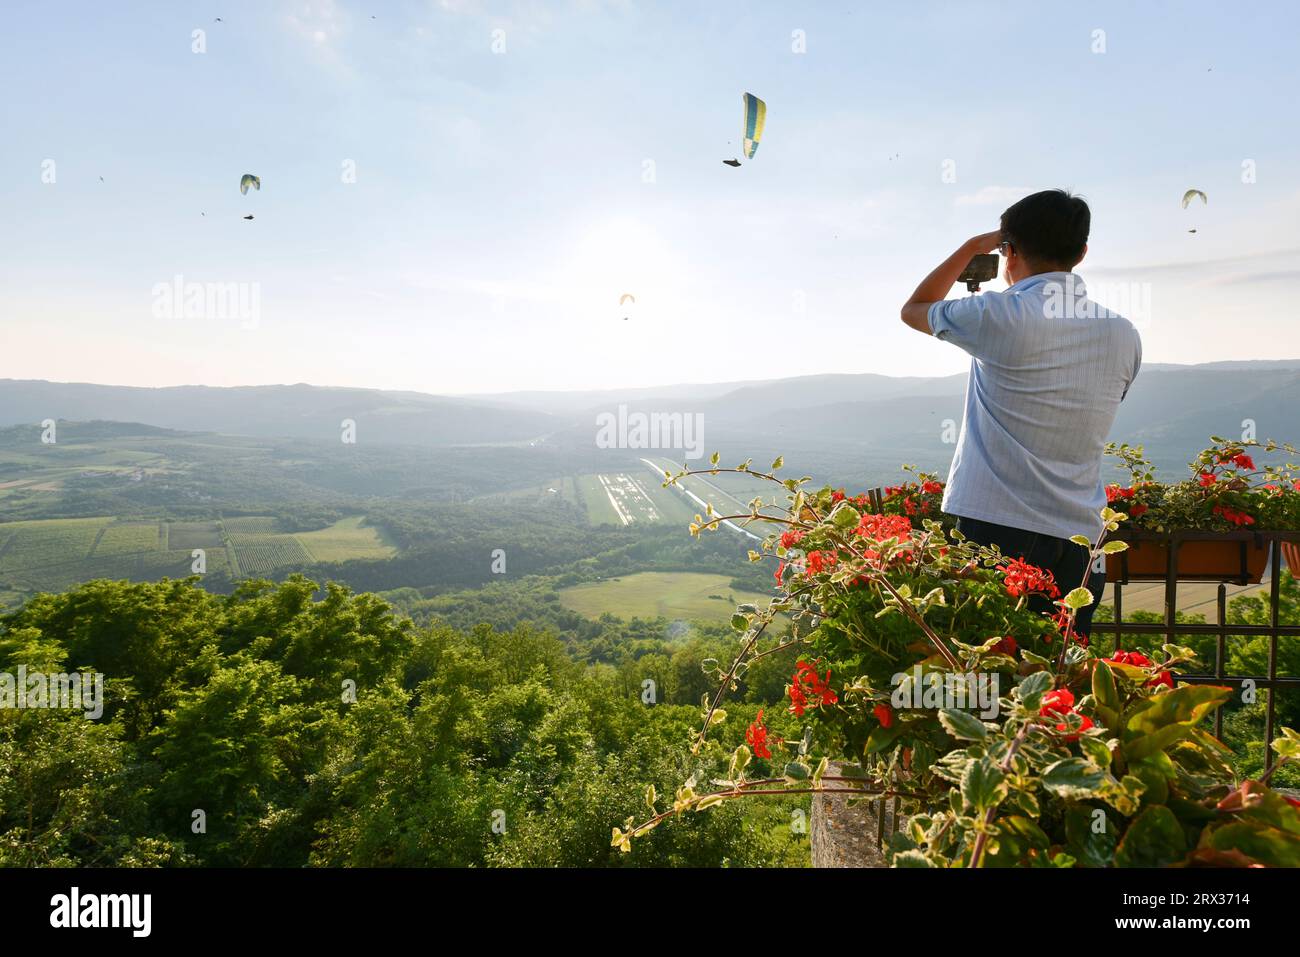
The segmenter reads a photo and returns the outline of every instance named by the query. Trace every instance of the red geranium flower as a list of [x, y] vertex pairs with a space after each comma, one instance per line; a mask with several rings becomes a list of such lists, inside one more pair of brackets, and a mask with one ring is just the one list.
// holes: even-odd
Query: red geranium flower
[[1233, 457], [1232, 462], [1240, 469], [1250, 471], [1255, 471], [1256, 467], [1251, 457], [1244, 452]]
[[893, 712], [888, 705], [882, 704], [876, 705], [873, 709], [873, 713], [882, 727], [887, 728], [891, 727], [894, 723], [894, 717]]
[[1221, 505], [1215, 505], [1212, 511], [1215, 514], [1221, 515], [1224, 519], [1237, 526], [1248, 525], [1256, 523], [1254, 517], [1245, 512]]
[[909, 541], [913, 530], [910, 522], [904, 516], [877, 514], [864, 514], [854, 532], [859, 536], [882, 542], [893, 540], [900, 542]]
[[992, 650], [1014, 657], [1017, 651], [1018, 647], [1014, 637], [1010, 636], [1003, 636]]
[[1200, 485], [1207, 488], [1215, 484], [1216, 482], [1215, 474], [1202, 472], [1198, 474], [1197, 478]]
[[833, 568], [837, 561], [836, 556], [833, 552], [825, 551], [812, 551], [807, 553], [807, 574], [810, 576]]
[[806, 708], [838, 703], [838, 696], [829, 686], [831, 673], [828, 669], [825, 679], [821, 678], [812, 664], [802, 661], [797, 663], [789, 690], [792, 705], [790, 710], [798, 716], [802, 716]]
[[[1043, 697], [1043, 703], [1040, 709], [1040, 717], [1065, 717], [1071, 714], [1075, 714], [1074, 709], [1075, 700], [1074, 695], [1067, 689], [1063, 688], [1048, 692]], [[1093, 727], [1093, 722], [1087, 715], [1078, 715], [1081, 723], [1078, 732], [1069, 734], [1065, 740], [1072, 742], [1077, 741], [1081, 733]], [[1061, 722], [1055, 725], [1057, 732], [1064, 733], [1069, 729], [1067, 723]]]
[[1045, 693], [1043, 697], [1040, 712], [1040, 716], [1046, 717], [1052, 714], [1065, 715], [1073, 711], [1075, 700], [1073, 693], [1066, 688], [1062, 688]]
[[759, 709], [755, 720], [746, 731], [746, 740], [751, 746], [756, 757], [763, 758], [771, 758], [771, 753], [766, 744], [768, 731], [763, 722], [763, 710]]
[[1020, 559], [1012, 559], [1004, 570], [1004, 585], [1009, 595], [1016, 597], [1030, 593], [1040, 593], [1052, 598], [1059, 598], [1059, 591], [1050, 572], [1029, 564]]
[[1155, 687], [1163, 685], [1173, 691], [1174, 685], [1171, 673], [1167, 670], [1159, 673], [1157, 676], [1146, 683], [1145, 687]]
[[1152, 667], [1152, 661], [1140, 652], [1128, 652], [1118, 649], [1107, 661], [1139, 667]]
[[[1149, 668], [1154, 667], [1154, 663], [1142, 653], [1133, 651], [1127, 652], [1118, 649], [1107, 661], [1143, 668]], [[1165, 686], [1173, 690], [1174, 685], [1171, 673], [1167, 671], [1162, 671], [1157, 676], [1146, 682], [1145, 687]]]
[[1134, 496], [1136, 489], [1132, 487], [1126, 488], [1115, 485], [1109, 485], [1106, 489], [1108, 503], [1113, 503], [1122, 499], [1130, 499]]

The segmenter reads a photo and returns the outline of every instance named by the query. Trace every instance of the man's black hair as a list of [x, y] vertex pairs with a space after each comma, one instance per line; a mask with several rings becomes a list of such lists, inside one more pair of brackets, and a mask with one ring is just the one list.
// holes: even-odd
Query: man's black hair
[[1062, 270], [1070, 270], [1082, 259], [1090, 231], [1090, 209], [1084, 200], [1064, 190], [1054, 189], [1032, 194], [1020, 200], [1005, 210], [1001, 217], [1000, 226], [1003, 241], [1011, 243], [1020, 256], [1032, 265], [1040, 268], [1055, 267]]

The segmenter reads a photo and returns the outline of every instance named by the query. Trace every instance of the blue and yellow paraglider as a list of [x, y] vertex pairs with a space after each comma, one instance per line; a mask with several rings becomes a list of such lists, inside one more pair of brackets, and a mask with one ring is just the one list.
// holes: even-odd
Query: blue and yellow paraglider
[[743, 96], [744, 108], [744, 154], [746, 159], [752, 159], [758, 147], [765, 124], [766, 106], [763, 101], [747, 91]]
[[[743, 144], [743, 156], [748, 160], [753, 158], [759, 144], [765, 124], [766, 108], [765, 102], [747, 91], [742, 97], [744, 108], [742, 124]], [[739, 159], [722, 160], [724, 164], [733, 167], [738, 167], [742, 164]]]

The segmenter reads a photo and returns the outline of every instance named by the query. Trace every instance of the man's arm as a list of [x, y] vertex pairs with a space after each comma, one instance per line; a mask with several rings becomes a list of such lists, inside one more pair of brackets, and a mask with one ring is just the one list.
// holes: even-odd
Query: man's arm
[[944, 299], [966, 266], [975, 255], [995, 250], [1001, 240], [1000, 231], [994, 231], [971, 238], [959, 248], [924, 279], [901, 310], [901, 318], [903, 322], [916, 330], [927, 334], [931, 333], [928, 318], [929, 309], [933, 303]]

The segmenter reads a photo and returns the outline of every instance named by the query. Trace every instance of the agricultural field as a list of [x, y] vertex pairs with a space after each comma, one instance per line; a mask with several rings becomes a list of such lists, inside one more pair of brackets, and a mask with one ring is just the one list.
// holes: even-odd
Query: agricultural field
[[387, 559], [398, 553], [381, 528], [367, 524], [362, 516], [350, 516], [317, 531], [291, 533], [278, 531], [277, 519], [270, 516], [238, 516], [219, 521], [171, 521], [123, 520], [102, 516], [92, 518], [31, 520], [0, 524], [0, 602], [9, 604], [36, 591], [60, 590], [95, 578], [145, 580], [192, 575], [195, 549], [204, 549], [207, 574], [222, 573], [235, 577], [265, 575], [281, 567], [361, 559]]
[[581, 504], [582, 498], [577, 479], [573, 476], [565, 476], [551, 479], [537, 486], [500, 493], [495, 493], [476, 497], [470, 500], [471, 504], [506, 502], [518, 507], [527, 507], [542, 508], [559, 503], [565, 503], [576, 506]]
[[304, 533], [297, 533], [295, 537], [315, 562], [336, 562], [354, 559], [384, 559], [393, 557], [398, 551], [378, 527], [366, 523], [363, 516], [350, 516], [326, 528]]
[[727, 620], [734, 611], [737, 604], [747, 602], [764, 602], [772, 596], [734, 589], [726, 575], [689, 572], [640, 572], [632, 575], [573, 586], [559, 591], [560, 602], [571, 610], [590, 618], [597, 618], [606, 613], [625, 619], [665, 617], [670, 619], [707, 620]]
[[160, 530], [158, 522], [122, 522], [109, 525], [104, 527], [90, 554], [90, 558], [105, 558], [154, 551], [160, 548]]
[[0, 527], [0, 535], [4, 535], [4, 541], [0, 545], [0, 576], [15, 572], [25, 572], [34, 569], [80, 561], [88, 557], [102, 530], [113, 521], [110, 517], [76, 519], [51, 519], [12, 523]]
[[277, 520], [270, 516], [237, 516], [223, 518], [222, 523], [227, 534], [274, 534], [277, 530]]
[[312, 558], [294, 536], [232, 533], [230, 539], [234, 552], [239, 575], [243, 577], [253, 577], [270, 573], [280, 566], [309, 564]]
[[630, 525], [669, 522], [685, 526], [689, 523], [694, 513], [679, 491], [661, 488], [661, 481], [647, 468], [644, 473], [612, 472], [581, 476], [578, 481], [586, 506], [589, 522], [594, 525], [607, 524]]
[[[695, 475], [680, 479], [675, 489], [661, 489], [664, 493], [676, 496], [688, 515], [703, 514], [710, 503], [718, 515], [733, 515], [749, 512], [749, 500], [761, 493], [766, 500], [782, 491], [772, 483], [727, 473], [718, 475]], [[643, 459], [647, 475], [658, 476], [658, 482], [662, 482], [664, 469], [676, 471], [681, 466], [661, 457]], [[762, 539], [771, 529], [767, 524], [756, 524], [750, 529], [744, 529], [737, 523], [728, 523], [733, 530], [753, 539]]]
[[220, 525], [216, 522], [202, 521], [200, 522], [168, 522], [167, 527], [167, 545], [169, 549], [191, 550], [195, 548], [201, 548], [206, 550], [222, 548], [224, 544]]

